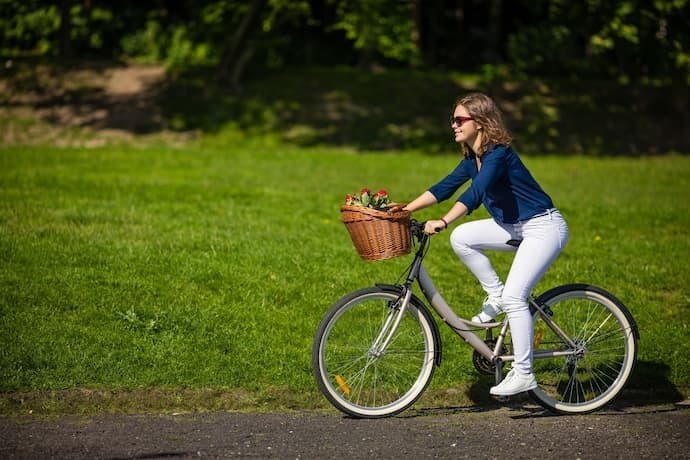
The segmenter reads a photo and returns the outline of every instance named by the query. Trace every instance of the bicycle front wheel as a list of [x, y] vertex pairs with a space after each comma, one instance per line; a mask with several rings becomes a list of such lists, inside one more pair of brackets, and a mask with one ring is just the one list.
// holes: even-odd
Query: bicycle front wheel
[[317, 330], [313, 347], [312, 364], [318, 386], [327, 399], [337, 408], [348, 415], [361, 418], [377, 418], [395, 415], [410, 407], [422, 394], [433, 376], [437, 347], [435, 339], [435, 324], [424, 306], [414, 298], [410, 301], [398, 326], [394, 326], [402, 302], [401, 293], [374, 287], [361, 290], [343, 298], [327, 313]]
[[637, 329], [631, 314], [621, 302], [605, 290], [589, 285], [566, 285], [549, 290], [535, 301], [549, 312], [545, 316], [538, 312], [534, 314], [534, 355], [533, 370], [539, 386], [529, 394], [544, 407], [559, 413], [584, 413], [596, 410], [608, 403], [622, 390], [631, 375], [637, 355]]

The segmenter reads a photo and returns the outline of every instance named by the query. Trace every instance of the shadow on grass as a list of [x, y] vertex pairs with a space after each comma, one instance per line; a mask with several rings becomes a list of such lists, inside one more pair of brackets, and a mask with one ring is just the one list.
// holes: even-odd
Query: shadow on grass
[[679, 389], [673, 384], [669, 378], [670, 374], [670, 367], [665, 363], [653, 361], [638, 361], [635, 369], [626, 387], [619, 398], [621, 404], [640, 405], [673, 404], [682, 401], [685, 397]]
[[78, 126], [126, 130], [134, 134], [146, 134], [162, 130], [202, 133], [222, 144], [237, 138], [269, 138], [276, 142], [299, 146], [329, 146], [353, 148], [359, 151], [417, 149], [431, 154], [457, 152], [447, 123], [456, 97], [471, 91], [481, 91], [491, 94], [503, 109], [519, 150], [529, 154], [570, 153], [609, 155], [634, 155], [690, 151], [690, 131], [679, 128], [690, 125], [689, 88], [683, 84], [662, 86], [622, 85], [612, 81], [580, 80], [573, 76], [559, 79], [518, 79], [510, 75], [493, 77], [398, 69], [383, 70], [375, 73], [347, 67], [295, 68], [249, 75], [240, 93], [215, 83], [213, 69], [198, 68], [175, 74], [169, 73], [136, 91], [113, 94], [94, 83], [95, 77], [81, 86], [65, 76], [68, 72], [91, 71], [95, 76], [108, 72], [112, 65], [88, 62], [46, 64], [47, 72], [33, 72], [33, 63], [27, 62], [13, 70], [5, 75], [12, 94], [32, 91], [39, 95], [34, 105], [44, 110], [51, 123], [62, 123], [58, 116], [68, 107]]
[[160, 91], [162, 111], [168, 119], [178, 121], [182, 127], [215, 134], [231, 127], [257, 135], [278, 134], [281, 141], [303, 146], [316, 145], [344, 146], [366, 151], [408, 148], [419, 149], [431, 153], [456, 151], [447, 124], [457, 96], [472, 91], [482, 91], [493, 95], [503, 109], [520, 150], [534, 154], [547, 153], [622, 154], [629, 155], [670, 152], [690, 152], [690, 133], [677, 127], [690, 125], [688, 106], [688, 87], [684, 85], [660, 87], [623, 86], [610, 81], [583, 81], [574, 79], [516, 80], [395, 69], [373, 74], [350, 68], [309, 68], [289, 70], [273, 75], [264, 75], [248, 81], [241, 94], [233, 94], [220, 87], [209, 84], [208, 74], [197, 70], [169, 81]]

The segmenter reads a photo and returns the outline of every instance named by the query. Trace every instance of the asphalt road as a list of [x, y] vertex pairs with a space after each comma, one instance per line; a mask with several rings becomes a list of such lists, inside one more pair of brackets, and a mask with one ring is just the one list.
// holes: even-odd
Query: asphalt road
[[363, 458], [498, 458], [581, 459], [598, 458], [690, 458], [690, 405], [684, 404], [644, 407], [609, 408], [593, 414], [576, 416], [553, 416], [535, 406], [525, 405], [485, 408], [469, 407], [411, 410], [395, 418], [379, 420], [359, 420], [347, 418], [335, 412], [302, 412], [255, 414], [227, 412], [214, 413], [153, 415], [103, 415], [92, 417], [67, 417], [45, 420], [33, 418], [0, 418], [0, 459], [172, 459], [203, 458], [354, 459]]

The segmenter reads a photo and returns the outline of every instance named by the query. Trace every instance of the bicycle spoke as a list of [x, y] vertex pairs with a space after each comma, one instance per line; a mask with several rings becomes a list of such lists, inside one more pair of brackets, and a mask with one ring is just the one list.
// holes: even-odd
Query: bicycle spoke
[[399, 294], [372, 288], [362, 291], [360, 296], [352, 296], [335, 306], [319, 327], [315, 344], [313, 360], [316, 370], [317, 382], [328, 399], [338, 408], [351, 415], [371, 417], [385, 416], [402, 410], [414, 402], [425, 389], [434, 371], [435, 342], [429, 317], [422, 314], [417, 305], [408, 304], [403, 317], [399, 317], [400, 310], [391, 309], [401, 298]]
[[[636, 353], [636, 344], [632, 325], [620, 306], [603, 294], [596, 288], [579, 285], [570, 291], [568, 287], [554, 289], [552, 300], [545, 300], [554, 314], [548, 321], [535, 314], [535, 329], [540, 328], [543, 332], [540, 351], [544, 351], [544, 347], [572, 351], [570, 355], [548, 357], [546, 353], [536, 354], [533, 368], [540, 387], [531, 393], [541, 403], [547, 407], [563, 412], [584, 412], [594, 410], [607, 402], [619, 392], [630, 374]], [[560, 339], [561, 332], [569, 338], [571, 345], [567, 345]], [[550, 328], [551, 321], [556, 325], [555, 329]], [[544, 297], [550, 299], [548, 292]]]

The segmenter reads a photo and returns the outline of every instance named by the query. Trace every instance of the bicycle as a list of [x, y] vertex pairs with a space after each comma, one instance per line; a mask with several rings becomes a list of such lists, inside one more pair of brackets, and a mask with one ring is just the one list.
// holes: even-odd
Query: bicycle
[[[426, 304], [412, 292], [416, 280], [425, 298], [441, 319], [474, 350], [472, 361], [479, 373], [494, 375], [497, 385], [503, 378], [503, 365], [514, 360], [506, 343], [509, 327], [506, 319], [489, 323], [474, 323], [457, 315], [442, 297], [422, 264], [429, 247], [430, 236], [423, 231], [424, 223], [410, 220], [411, 239], [417, 247], [403, 284], [378, 284], [346, 294], [327, 312], [317, 329], [312, 350], [312, 366], [318, 387], [330, 403], [344, 413], [357, 418], [380, 418], [396, 415], [412, 406], [424, 393], [441, 361], [442, 345], [438, 325]], [[534, 323], [533, 371], [539, 386], [528, 394], [549, 411], [565, 414], [587, 413], [597, 410], [614, 399], [625, 386], [635, 365], [639, 332], [631, 313], [615, 296], [601, 288], [586, 284], [568, 284], [553, 288], [528, 300]], [[476, 333], [483, 330], [487, 336], [483, 339]], [[517, 246], [520, 242], [510, 240], [509, 244]]]

